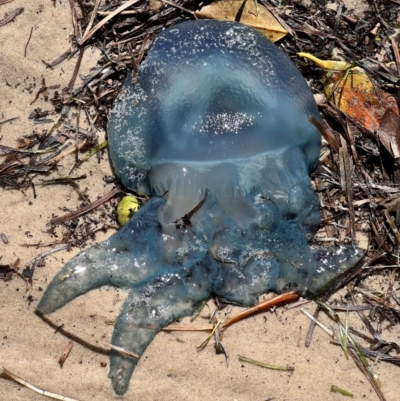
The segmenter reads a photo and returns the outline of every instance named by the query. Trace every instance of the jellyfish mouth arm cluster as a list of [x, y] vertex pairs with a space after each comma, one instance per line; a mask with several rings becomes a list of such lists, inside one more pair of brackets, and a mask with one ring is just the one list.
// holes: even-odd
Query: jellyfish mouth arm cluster
[[[140, 356], [157, 333], [172, 321], [191, 314], [200, 302], [214, 295], [245, 306], [253, 305], [267, 291], [283, 291], [287, 288], [313, 292], [358, 262], [365, 252], [355, 247], [313, 248], [309, 244], [320, 224], [319, 200], [312, 189], [309, 174], [317, 165], [322, 137], [309, 118], [320, 120], [318, 109], [305, 81], [290, 59], [260, 33], [238, 23], [209, 20], [182, 23], [164, 30], [156, 39], [145, 61], [141, 64], [135, 85], [128, 78], [113, 106], [108, 125], [110, 155], [116, 174], [127, 187], [152, 198], [116, 233], [107, 240], [83, 251], [68, 262], [49, 284], [38, 306], [39, 312], [50, 313], [94, 288], [110, 284], [130, 291], [115, 324], [112, 343]], [[109, 377], [117, 394], [125, 394], [137, 360], [112, 351]]]
[[[287, 285], [303, 291], [316, 289], [358, 261], [362, 253], [354, 247], [328, 249], [324, 248], [311, 249], [301, 229], [268, 212], [271, 202], [266, 199], [262, 205], [257, 201], [257, 209], [273, 220], [261, 228], [256, 222], [245, 229], [237, 227], [229, 215], [223, 213], [220, 205], [209, 196], [199, 210], [192, 216], [191, 227], [177, 228], [172, 221], [168, 236], [174, 237], [175, 251], [168, 251], [162, 226], [156, 217], [166, 204], [165, 198], [154, 197], [146, 203], [122, 229], [107, 240], [79, 254], [68, 262], [51, 282], [38, 306], [39, 313], [50, 313], [77, 297], [93, 289], [107, 284], [129, 289], [129, 294], [116, 321], [111, 343], [140, 356], [159, 331], [173, 321], [192, 314], [197, 306], [213, 294], [245, 306], [256, 304], [258, 296], [270, 290], [282, 291]], [[125, 393], [137, 362], [134, 358], [112, 351], [109, 377], [117, 394]]]

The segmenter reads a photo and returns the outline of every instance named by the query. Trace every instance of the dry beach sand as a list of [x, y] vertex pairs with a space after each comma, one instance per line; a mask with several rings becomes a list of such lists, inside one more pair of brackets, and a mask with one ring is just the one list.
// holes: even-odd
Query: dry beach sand
[[[342, 400], [342, 395], [330, 392], [331, 385], [335, 384], [352, 392], [356, 400], [378, 400], [367, 380], [351, 360], [346, 359], [340, 347], [330, 344], [329, 336], [317, 328], [311, 346], [306, 348], [303, 341], [310, 321], [298, 309], [268, 311], [234, 325], [224, 333], [223, 344], [230, 360], [227, 367], [224, 355], [216, 355], [212, 345], [200, 352], [195, 349], [207, 336], [201, 332], [160, 333], [144, 353], [132, 378], [128, 392], [122, 397], [115, 396], [108, 378], [109, 357], [106, 352], [102, 353], [76, 342], [63, 367], [59, 367], [58, 360], [69, 339], [41, 320], [34, 312], [46, 285], [65, 262], [79, 251], [75, 248], [71, 252], [63, 251], [47, 257], [44, 266], [36, 269], [32, 286], [27, 286], [17, 275], [9, 282], [0, 281], [0, 365], [40, 388], [81, 401], [138, 400], [219, 400], [223, 401], [304, 400]], [[69, 36], [72, 30], [70, 5], [68, 0], [40, 0], [15, 0], [0, 6], [0, 17], [21, 6], [24, 10], [14, 21], [0, 28], [0, 121], [15, 117], [20, 118], [1, 126], [0, 144], [15, 147], [17, 138], [36, 130], [49, 129], [52, 124], [36, 125], [26, 117], [36, 108], [53, 109], [41, 96], [32, 104], [44, 76], [48, 86], [61, 84], [61, 89], [68, 85], [76, 60], [65, 61], [50, 71], [42, 61], [51, 62], [69, 47]], [[0, 241], [0, 264], [12, 263], [19, 257], [21, 267], [48, 248], [23, 247], [25, 243], [49, 242], [57, 239], [45, 231], [53, 214], [61, 216], [60, 206], [73, 210], [81, 206], [77, 194], [70, 186], [37, 186], [35, 199], [31, 188], [21, 191], [0, 189], [0, 232], [8, 235], [8, 245]], [[108, 341], [111, 336], [113, 325], [126, 294], [122, 289], [102, 288], [78, 298], [51, 316], [54, 323], [76, 333], [85, 332]], [[75, 175], [87, 174], [88, 178], [80, 184], [92, 201], [111, 190], [113, 185], [105, 183], [103, 176], [112, 174], [106, 152], [99, 164], [94, 157], [79, 168]], [[399, 400], [399, 367], [383, 363], [372, 364], [382, 383], [382, 389], [388, 401]], [[42, 396], [0, 375], [0, 401], [43, 400]], [[294, 372], [290, 373], [264, 369], [238, 361], [238, 354], [272, 364], [294, 366]], [[85, 52], [81, 72], [87, 72], [96, 64], [97, 50]], [[55, 176], [67, 176], [73, 162], [73, 157], [62, 162]], [[391, 328], [391, 337], [396, 342], [400, 337], [400, 327]], [[103, 240], [111, 234], [111, 229], [107, 233], [97, 232], [96, 240]], [[368, 7], [368, 1], [352, 1], [354, 7]], [[304, 307], [313, 313], [315, 306], [309, 304]], [[197, 324], [205, 324], [206, 320], [198, 319]], [[320, 317], [329, 326], [329, 319]], [[230, 311], [222, 311], [222, 318]]]

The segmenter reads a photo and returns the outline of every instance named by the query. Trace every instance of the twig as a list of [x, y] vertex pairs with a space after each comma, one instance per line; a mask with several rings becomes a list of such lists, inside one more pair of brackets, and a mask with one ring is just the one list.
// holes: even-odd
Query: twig
[[221, 324], [221, 320], [219, 320], [207, 338], [201, 345], [197, 347], [197, 350], [200, 351], [204, 349], [210, 340], [213, 336], [216, 331], [217, 331]]
[[348, 354], [351, 356], [358, 367], [367, 378], [374, 389], [380, 400], [381, 401], [386, 401], [386, 399], [379, 387], [375, 379], [370, 372], [364, 365], [357, 356], [357, 355], [352, 349], [348, 349]]
[[17, 117], [13, 117], [2, 121], [0, 121], [0, 125], [10, 122], [11, 122], [20, 118], [18, 115]]
[[310, 346], [311, 342], [315, 327], [317, 323], [316, 322], [318, 318], [320, 310], [320, 308], [318, 304], [317, 307], [313, 315], [314, 318], [310, 323], [309, 329], [308, 329], [305, 341], [305, 346], [308, 347]]
[[78, 401], [78, 400], [67, 397], [53, 393], [50, 392], [46, 390], [43, 390], [31, 384], [30, 383], [14, 374], [5, 368], [4, 367], [0, 367], [0, 371], [5, 375], [16, 382], [34, 391], [35, 392], [48, 397], [51, 398], [63, 401]]
[[24, 8], [21, 7], [16, 9], [6, 16], [1, 20], [0, 21], [0, 27], [2, 27], [6, 25], [13, 20], [20, 14], [24, 11]]
[[340, 135], [341, 143], [341, 150], [343, 151], [344, 171], [345, 187], [345, 191], [347, 195], [347, 199], [349, 208], [350, 223], [351, 233], [352, 240], [354, 241], [355, 237], [355, 213], [353, 203], [353, 188], [351, 182], [352, 177], [351, 176], [351, 170], [350, 159], [347, 144], [342, 135]]
[[119, 188], [116, 188], [111, 191], [99, 199], [85, 206], [80, 209], [60, 217], [54, 218], [50, 220], [50, 225], [55, 225], [63, 223], [69, 220], [74, 219], [83, 215], [107, 202], [111, 199], [121, 191]]
[[311, 320], [316, 324], [323, 330], [331, 337], [335, 336], [334, 335], [333, 331], [329, 329], [325, 326], [318, 320], [313, 317], [308, 311], [303, 308], [300, 309], [303, 314], [304, 314]]
[[296, 37], [295, 33], [291, 27], [282, 19], [276, 11], [275, 7], [271, 7], [266, 0], [260, 0], [260, 3], [264, 5], [268, 10], [275, 18], [279, 23], [291, 36]]
[[69, 0], [71, 10], [71, 14], [72, 22], [74, 33], [75, 38], [78, 38], [79, 32], [78, 27], [77, 16], [75, 6], [75, 1], [73, 0]]
[[101, 1], [102, 0], [96, 0], [96, 2], [93, 10], [88, 24], [84, 33], [83, 37], [85, 37], [89, 32], [92, 27], [95, 17], [96, 17], [98, 8]]
[[32, 36], [33, 30], [35, 28], [31, 27], [30, 33], [27, 43], [26, 43], [24, 52], [24, 56], [26, 59], [27, 53], [27, 48]]
[[254, 314], [265, 310], [273, 306], [276, 306], [282, 303], [298, 300], [299, 299], [299, 295], [297, 291], [291, 291], [271, 298], [263, 301], [254, 306], [247, 309], [234, 316], [228, 320], [222, 325], [222, 329], [224, 330], [231, 325], [241, 320]]
[[69, 91], [71, 92], [75, 83], [80, 67], [82, 60], [85, 48], [86, 47], [81, 47], [80, 50], [77, 62], [76, 63], [73, 73], [73, 74], [69, 83], [68, 86]]
[[168, 0], [161, 0], [162, 2], [167, 4], [171, 6], [186, 12], [190, 14], [196, 19], [198, 19], [194, 11], [188, 9], [172, 2]]
[[59, 64], [71, 55], [76, 54], [74, 53], [78, 51], [78, 48], [73, 51], [71, 47], [62, 54], [58, 57], [52, 62], [48, 64], [47, 62], [46, 64], [46, 68], [53, 68], [57, 65]]
[[102, 27], [115, 16], [139, 1], [140, 0], [131, 0], [123, 4], [102, 20], [92, 29], [80, 39], [79, 43], [78, 41], [79, 46], [81, 46], [87, 41]]
[[393, 50], [393, 52], [396, 64], [397, 69], [397, 73], [400, 74], [400, 56], [398, 46], [395, 39], [392, 37], [390, 37]]
[[[339, 26], [342, 15], [343, 7], [343, 3], [340, 2], [339, 5], [336, 16], [335, 21], [333, 33], [336, 37], [338, 30]], [[331, 43], [329, 47], [328, 54], [331, 56], [334, 49], [335, 43], [335, 38]]]
[[72, 330], [67, 330], [64, 326], [64, 324], [60, 325], [55, 324], [49, 317], [44, 315], [39, 309], [36, 309], [36, 313], [50, 326], [54, 327], [64, 335], [68, 337], [73, 337], [74, 341], [77, 342], [90, 344], [92, 346], [99, 346], [104, 347], [108, 350], [112, 349], [120, 353], [124, 356], [126, 356], [137, 359], [140, 356], [133, 352], [107, 342], [88, 333], [83, 330], [78, 330], [75, 326]]

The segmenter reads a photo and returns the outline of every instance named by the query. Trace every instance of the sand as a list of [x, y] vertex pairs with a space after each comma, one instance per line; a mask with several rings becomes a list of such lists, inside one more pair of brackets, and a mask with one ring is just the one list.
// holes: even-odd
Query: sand
[[[229, 357], [228, 366], [223, 355], [216, 355], [212, 345], [200, 352], [195, 349], [206, 337], [205, 333], [160, 333], [144, 353], [132, 378], [128, 392], [122, 397], [116, 397], [107, 378], [109, 359], [106, 352], [99, 352], [75, 341], [71, 352], [62, 369], [57, 361], [70, 339], [41, 320], [34, 312], [43, 290], [62, 265], [79, 251], [75, 248], [72, 252], [63, 251], [46, 258], [45, 266], [36, 269], [32, 286], [27, 286], [17, 275], [9, 282], [0, 282], [0, 365], [39, 387], [80, 401], [107, 400], [241, 400], [341, 400], [343, 396], [329, 392], [331, 385], [335, 384], [354, 393], [354, 399], [378, 400], [367, 380], [351, 360], [347, 360], [338, 346], [331, 344], [329, 336], [317, 328], [310, 348], [304, 347], [304, 339], [309, 322], [299, 309], [269, 311], [243, 321], [229, 328], [223, 336], [223, 345]], [[69, 83], [76, 60], [65, 61], [53, 70], [47, 69], [43, 61], [51, 62], [69, 47], [69, 36], [72, 30], [69, 0], [46, 1], [40, 0], [16, 0], [0, 7], [0, 17], [21, 6], [25, 10], [12, 22], [0, 29], [0, 121], [13, 117], [20, 119], [2, 125], [0, 135], [2, 145], [16, 146], [16, 139], [35, 130], [49, 129], [52, 124], [36, 125], [26, 117], [36, 108], [53, 109], [41, 96], [31, 105], [44, 77], [48, 86], [61, 84], [60, 90]], [[0, 264], [11, 263], [20, 257], [22, 267], [41, 252], [48, 249], [26, 248], [23, 244], [56, 240], [46, 230], [53, 214], [61, 215], [59, 208], [65, 206], [74, 211], [80, 204], [76, 191], [67, 186], [38, 187], [36, 199], [31, 189], [23, 191], [6, 191], [0, 188], [0, 232], [7, 235], [9, 244], [0, 243]], [[84, 331], [108, 341], [111, 336], [113, 325], [126, 293], [113, 288], [101, 288], [75, 300], [50, 316], [55, 323], [77, 333]], [[112, 185], [103, 182], [103, 176], [112, 174], [106, 153], [100, 164], [94, 159], [83, 165], [75, 174], [88, 174], [88, 178], [81, 185], [92, 201], [112, 189]], [[384, 363], [372, 364], [382, 383], [382, 389], [388, 401], [399, 400], [397, 385], [400, 368]], [[43, 400], [43, 396], [0, 376], [0, 401]], [[267, 370], [238, 361], [238, 354], [272, 364], [293, 366], [295, 370], [291, 373]], [[81, 72], [86, 72], [95, 65], [98, 53], [86, 51]], [[67, 175], [73, 161], [67, 158], [55, 174], [59, 176]], [[399, 341], [400, 327], [394, 327], [391, 332], [392, 339]], [[100, 241], [110, 235], [110, 230], [106, 234], [98, 233], [96, 239]], [[357, 7], [365, 6], [368, 1], [355, 1]], [[236, 310], [222, 312], [221, 317], [234, 314]], [[315, 305], [309, 304], [304, 307], [313, 313]], [[32, 36], [25, 53], [25, 47], [32, 29]], [[200, 318], [197, 324], [205, 324], [205, 320]], [[356, 317], [351, 315], [350, 322], [357, 321]], [[322, 316], [322, 320], [330, 324], [327, 318]], [[203, 317], [210, 311], [206, 307]]]

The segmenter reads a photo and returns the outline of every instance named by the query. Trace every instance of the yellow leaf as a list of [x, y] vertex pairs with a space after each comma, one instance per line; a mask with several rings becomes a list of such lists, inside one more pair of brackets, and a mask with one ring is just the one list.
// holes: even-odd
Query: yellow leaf
[[392, 108], [397, 115], [398, 113], [397, 101], [389, 94], [378, 88], [371, 80], [368, 74], [360, 67], [346, 62], [330, 60], [321, 60], [307, 53], [297, 53], [301, 57], [308, 58], [320, 67], [328, 71], [321, 80], [324, 86], [324, 92], [327, 99], [338, 107], [342, 112], [358, 121], [366, 128], [371, 131], [377, 130], [380, 125], [382, 117], [388, 108]]
[[273, 42], [278, 40], [285, 36], [287, 32], [278, 22], [274, 17], [263, 5], [259, 4], [254, 0], [249, 0], [245, 1], [241, 0], [220, 0], [204, 7], [199, 11], [195, 13], [196, 17], [206, 19], [214, 19], [232, 21], [237, 21], [242, 23], [257, 30]]

